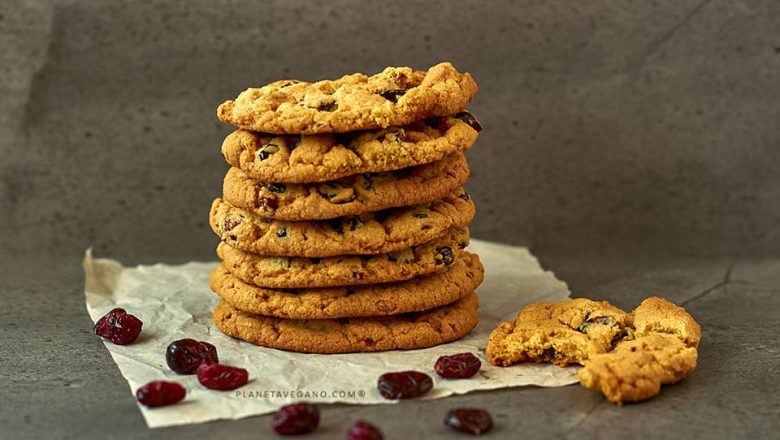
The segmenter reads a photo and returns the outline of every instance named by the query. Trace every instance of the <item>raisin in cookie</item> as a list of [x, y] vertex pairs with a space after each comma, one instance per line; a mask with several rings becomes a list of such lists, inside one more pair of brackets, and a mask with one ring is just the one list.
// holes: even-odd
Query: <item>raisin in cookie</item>
[[474, 291], [483, 279], [483, 268], [476, 255], [464, 252], [460, 259], [444, 272], [414, 279], [406, 282], [346, 287], [290, 289], [281, 290], [257, 287], [246, 283], [234, 277], [222, 264], [211, 272], [210, 288], [231, 305], [244, 312], [290, 319], [332, 319], [336, 318], [385, 316], [427, 310], [451, 303]]
[[328, 181], [351, 175], [391, 171], [434, 162], [456, 153], [467, 151], [476, 140], [479, 124], [473, 116], [467, 113], [418, 122], [406, 126], [336, 135], [330, 134], [306, 136], [279, 136], [239, 130], [227, 135], [220, 150], [227, 163], [234, 167], [244, 170], [246, 174], [263, 182], [284, 183], [307, 183]]
[[627, 328], [628, 314], [604, 301], [597, 302], [581, 298], [555, 303], [535, 303], [524, 307], [513, 321], [503, 322], [490, 334], [486, 348], [487, 360], [495, 365], [506, 366], [522, 362], [549, 362], [562, 366], [574, 363], [581, 363], [595, 355], [609, 351], [617, 341], [627, 336]]
[[231, 168], [224, 179], [223, 190], [223, 199], [235, 207], [251, 211], [263, 217], [292, 221], [328, 219], [398, 207], [427, 203], [441, 198], [464, 185], [469, 176], [469, 169], [464, 154], [458, 153], [437, 162], [394, 172], [356, 175], [317, 184], [300, 184], [266, 183], [250, 177], [238, 168]]
[[430, 241], [446, 235], [451, 228], [463, 228], [469, 224], [475, 213], [474, 205], [467, 193], [460, 190], [441, 199], [428, 204], [399, 208], [328, 220], [291, 222], [267, 219], [250, 212], [233, 206], [221, 199], [215, 199], [210, 212], [210, 224], [213, 230], [223, 241], [236, 248], [252, 253], [277, 256], [291, 256], [319, 258], [339, 255], [391, 253]]
[[217, 248], [217, 253], [226, 269], [237, 278], [247, 283], [262, 287], [280, 288], [325, 287], [359, 285], [403, 281], [420, 276], [443, 271], [453, 265], [459, 258], [461, 249], [467, 246], [469, 239], [469, 231], [465, 228], [450, 231], [447, 235], [424, 244], [388, 254], [370, 255], [346, 255], [323, 258], [271, 257], [248, 253], [230, 246], [221, 241]]
[[367, 352], [425, 348], [459, 339], [472, 330], [478, 323], [478, 299], [476, 294], [472, 293], [451, 304], [427, 311], [384, 317], [311, 320], [291, 320], [250, 314], [239, 310], [223, 301], [213, 310], [213, 318], [218, 328], [229, 336], [258, 345], [285, 350], [310, 353], [334, 353]]
[[348, 75], [336, 80], [324, 80], [312, 83], [294, 80], [277, 81], [259, 88], [250, 88], [239, 94], [235, 100], [228, 100], [218, 107], [217, 116], [223, 122], [249, 130], [269, 133], [308, 134], [352, 131], [387, 127], [393, 125], [402, 125], [426, 118], [454, 114], [464, 109], [477, 93], [478, 86], [470, 74], [461, 74], [449, 63], [444, 62], [432, 67], [427, 71], [415, 71], [407, 67], [388, 67], [382, 72], [369, 77], [359, 73]]
[[687, 377], [696, 367], [698, 355], [696, 348], [689, 346], [675, 335], [664, 333], [651, 333], [634, 339], [620, 342], [612, 352], [601, 354], [587, 361], [577, 375], [582, 386], [603, 393], [607, 399], [616, 404], [645, 400], [658, 394], [662, 385], [675, 383]]

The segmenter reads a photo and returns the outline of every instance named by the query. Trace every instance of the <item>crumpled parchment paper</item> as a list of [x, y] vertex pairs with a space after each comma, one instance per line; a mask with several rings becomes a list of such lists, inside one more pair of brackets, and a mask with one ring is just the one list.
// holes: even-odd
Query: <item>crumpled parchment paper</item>
[[[526, 248], [471, 239], [470, 251], [478, 253], [486, 269], [485, 281], [478, 289], [480, 300], [480, 325], [462, 340], [427, 349], [373, 353], [327, 355], [293, 353], [251, 345], [225, 336], [212, 323], [211, 310], [218, 300], [208, 287], [209, 272], [217, 263], [193, 262], [181, 265], [160, 264], [123, 267], [119, 262], [108, 259], [94, 259], [88, 249], [84, 260], [86, 305], [93, 322], [115, 307], [123, 307], [144, 321], [143, 332], [135, 343], [125, 346], [105, 344], [133, 392], [145, 383], [156, 380], [175, 380], [187, 388], [187, 398], [179, 404], [153, 409], [138, 405], [150, 428], [204, 422], [217, 419], [234, 419], [272, 412], [287, 403], [304, 400], [317, 403], [392, 404], [378, 393], [376, 379], [385, 372], [415, 369], [431, 374], [435, 387], [424, 399], [433, 399], [472, 391], [528, 385], [545, 386], [561, 386], [577, 382], [575, 368], [561, 368], [550, 365], [523, 364], [507, 368], [494, 367], [484, 360], [484, 348], [489, 332], [502, 320], [512, 318], [523, 305], [538, 301], [558, 301], [569, 297], [568, 287], [551, 272], [544, 270]], [[169, 343], [182, 337], [208, 341], [217, 347], [221, 363], [243, 367], [249, 371], [250, 382], [240, 389], [230, 392], [211, 391], [201, 386], [194, 375], [178, 375], [169, 370], [165, 362], [165, 350]], [[438, 356], [467, 351], [477, 354], [483, 361], [482, 369], [475, 377], [467, 380], [441, 380], [432, 369]]]

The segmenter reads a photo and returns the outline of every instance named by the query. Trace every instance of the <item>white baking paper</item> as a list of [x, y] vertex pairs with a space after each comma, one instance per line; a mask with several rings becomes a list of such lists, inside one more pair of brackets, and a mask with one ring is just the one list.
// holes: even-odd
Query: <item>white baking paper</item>
[[[272, 412], [287, 403], [304, 400], [317, 403], [392, 404], [378, 393], [375, 381], [385, 372], [415, 369], [428, 373], [434, 378], [435, 387], [424, 399], [433, 399], [472, 391], [529, 385], [549, 387], [576, 383], [576, 368], [561, 368], [550, 365], [523, 364], [507, 368], [494, 367], [484, 360], [484, 349], [488, 334], [500, 320], [512, 318], [522, 306], [531, 302], [563, 300], [569, 296], [568, 286], [542, 267], [526, 248], [473, 240], [468, 250], [478, 253], [486, 269], [485, 280], [478, 290], [480, 298], [480, 325], [462, 340], [428, 349], [374, 353], [324, 355], [295, 353], [260, 347], [232, 339], [220, 333], [211, 320], [211, 310], [218, 300], [208, 287], [209, 272], [217, 263], [193, 262], [181, 265], [154, 264], [127, 268], [111, 259], [93, 259], [88, 249], [84, 260], [86, 305], [93, 322], [115, 307], [123, 307], [144, 321], [143, 332], [135, 343], [125, 346], [105, 344], [133, 392], [146, 383], [156, 380], [175, 380], [187, 388], [188, 394], [183, 403], [154, 409], [138, 406], [150, 428], [204, 422], [217, 419], [234, 419]], [[167, 344], [183, 337], [210, 342], [217, 347], [221, 363], [243, 367], [249, 371], [250, 382], [238, 390], [230, 392], [213, 391], [200, 386], [195, 375], [177, 375], [167, 368], [164, 356]], [[477, 354], [484, 362], [480, 373], [469, 380], [441, 380], [432, 369], [438, 356], [467, 351]]]

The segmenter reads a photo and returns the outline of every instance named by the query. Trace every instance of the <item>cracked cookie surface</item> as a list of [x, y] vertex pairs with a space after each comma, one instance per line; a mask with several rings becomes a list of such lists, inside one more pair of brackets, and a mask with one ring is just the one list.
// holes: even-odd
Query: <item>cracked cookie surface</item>
[[638, 307], [633, 310], [632, 314], [631, 325], [635, 330], [636, 335], [641, 336], [659, 333], [666, 333], [676, 336], [687, 346], [697, 348], [701, 338], [701, 327], [684, 308], [676, 305], [665, 299], [657, 296], [651, 296], [642, 301]]
[[468, 150], [476, 140], [478, 124], [470, 114], [464, 113], [459, 115], [416, 122], [406, 126], [336, 135], [281, 136], [238, 130], [228, 135], [223, 142], [221, 152], [227, 163], [244, 171], [247, 175], [264, 182], [283, 183], [304, 183], [321, 182], [364, 173], [379, 173], [432, 163], [448, 156]]
[[279, 289], [263, 288], [247, 284], [235, 277], [221, 264], [211, 272], [210, 288], [231, 306], [248, 313], [290, 319], [329, 319], [355, 317], [372, 317], [393, 315], [428, 310], [451, 303], [473, 292], [483, 279], [483, 268], [476, 254], [463, 252], [460, 259], [446, 271], [404, 282], [361, 286], [323, 288]]
[[387, 350], [424, 348], [460, 339], [478, 324], [478, 298], [474, 292], [451, 304], [427, 311], [386, 317], [329, 319], [319, 320], [291, 320], [244, 313], [223, 301], [213, 310], [213, 318], [218, 328], [229, 336], [247, 341], [254, 344], [278, 349], [310, 353], [338, 353], [383, 351]]
[[420, 276], [443, 271], [453, 265], [460, 257], [460, 250], [466, 247], [469, 241], [469, 229], [458, 229], [448, 232], [445, 236], [417, 246], [388, 254], [368, 255], [343, 255], [325, 258], [271, 257], [248, 253], [232, 247], [221, 241], [217, 248], [217, 254], [223, 262], [224, 267], [235, 277], [247, 283], [262, 287], [279, 288], [323, 287], [359, 285], [403, 281]]
[[658, 394], [662, 385], [674, 383], [688, 376], [696, 367], [698, 355], [697, 348], [701, 338], [700, 326], [686, 310], [660, 297], [654, 296], [646, 299], [629, 314], [605, 302], [596, 302], [581, 298], [557, 303], [536, 303], [522, 309], [515, 321], [503, 323], [490, 335], [486, 351], [489, 361], [497, 365], [506, 366], [519, 362], [551, 362], [561, 365], [576, 363], [584, 366], [577, 374], [584, 387], [603, 393], [613, 403], [633, 402], [648, 399]]
[[223, 122], [252, 131], [275, 133], [305, 134], [343, 132], [387, 127], [393, 125], [402, 125], [426, 118], [454, 114], [464, 109], [477, 93], [478, 86], [469, 73], [460, 74], [448, 61], [432, 66], [428, 71], [416, 71], [407, 67], [389, 67], [381, 72], [371, 76], [359, 73], [348, 75], [336, 80], [324, 80], [312, 83], [295, 80], [280, 80], [258, 88], [250, 88], [240, 93], [236, 99], [226, 101], [218, 107], [217, 116]]
[[224, 179], [223, 188], [223, 199], [232, 205], [268, 218], [296, 221], [328, 219], [397, 207], [428, 203], [441, 198], [462, 186], [469, 177], [469, 169], [464, 154], [458, 153], [433, 163], [386, 173], [360, 174], [322, 183], [306, 184], [265, 183], [249, 176], [238, 168], [231, 168]]
[[271, 256], [327, 257], [341, 255], [391, 253], [427, 242], [443, 236], [452, 228], [462, 228], [469, 224], [475, 213], [475, 207], [467, 193], [460, 190], [431, 203], [327, 220], [291, 222], [267, 219], [250, 212], [233, 206], [218, 197], [212, 205], [209, 221], [213, 231], [227, 244], [247, 252]]
[[697, 348], [687, 345], [677, 336], [665, 333], [651, 333], [634, 339], [620, 342], [612, 352], [599, 355], [586, 362], [584, 367], [578, 372], [577, 376], [582, 386], [604, 394], [607, 399], [614, 403], [633, 402], [645, 400], [659, 393], [662, 385], [675, 383], [687, 377], [696, 367], [698, 355]]
[[556, 303], [537, 303], [528, 305], [522, 309], [514, 320], [501, 323], [489, 336], [486, 351], [487, 359], [495, 365], [506, 366], [522, 362], [549, 362], [562, 366], [582, 362], [597, 354], [606, 352], [611, 349], [615, 341], [624, 337], [628, 314], [604, 301], [599, 302], [581, 298]]

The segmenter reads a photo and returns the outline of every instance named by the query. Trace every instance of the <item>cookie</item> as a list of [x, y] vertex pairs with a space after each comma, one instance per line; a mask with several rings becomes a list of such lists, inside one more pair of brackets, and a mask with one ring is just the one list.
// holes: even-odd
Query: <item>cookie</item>
[[584, 387], [603, 393], [613, 403], [633, 402], [645, 400], [658, 394], [662, 385], [675, 383], [687, 377], [696, 367], [698, 354], [696, 348], [687, 345], [677, 336], [665, 333], [651, 333], [633, 340], [619, 342], [613, 352], [599, 355], [586, 362], [584, 367], [576, 375]]
[[501, 323], [490, 335], [486, 348], [486, 354], [488, 361], [495, 365], [506, 366], [522, 362], [549, 362], [562, 366], [576, 363], [580, 364], [595, 355], [609, 351], [617, 341], [628, 336], [627, 328], [628, 314], [604, 301], [592, 301], [583, 297], [557, 303], [542, 302], [528, 305], [522, 309], [514, 320]]
[[225, 267], [235, 277], [247, 283], [262, 287], [279, 288], [323, 287], [360, 285], [403, 281], [420, 276], [443, 271], [453, 265], [460, 257], [459, 250], [465, 248], [469, 240], [469, 229], [459, 229], [451, 231], [444, 236], [421, 245], [388, 254], [361, 256], [349, 255], [324, 258], [270, 257], [248, 253], [230, 246], [223, 242], [218, 245], [217, 252]]
[[688, 347], [698, 347], [701, 337], [701, 327], [685, 309], [657, 296], [653, 296], [645, 299], [632, 313], [631, 325], [634, 329], [637, 336], [641, 336], [659, 333], [666, 333], [676, 336]]
[[307, 183], [328, 181], [357, 174], [386, 172], [435, 162], [453, 154], [468, 150], [476, 140], [478, 124], [473, 116], [467, 113], [417, 122], [406, 126], [336, 135], [328, 134], [305, 136], [279, 136], [239, 130], [228, 135], [222, 143], [221, 152], [227, 163], [245, 171], [247, 175], [264, 182], [281, 183]]
[[290, 289], [281, 290], [257, 287], [246, 283], [234, 277], [222, 264], [211, 272], [210, 286], [222, 299], [236, 308], [248, 313], [291, 319], [333, 319], [337, 318], [386, 316], [427, 310], [451, 303], [474, 291], [483, 279], [483, 268], [475, 254], [463, 252], [461, 258], [446, 271], [404, 282], [348, 287]]
[[384, 317], [311, 320], [291, 320], [252, 314], [240, 311], [223, 300], [213, 311], [213, 318], [218, 328], [229, 336], [258, 345], [285, 350], [312, 353], [335, 353], [368, 352], [425, 348], [462, 338], [478, 324], [478, 297], [472, 292], [456, 302], [428, 311]]
[[236, 99], [226, 101], [218, 107], [217, 116], [223, 122], [249, 130], [269, 133], [308, 134], [355, 131], [401, 125], [431, 117], [453, 114], [463, 110], [476, 94], [479, 87], [469, 73], [461, 74], [449, 63], [444, 62], [432, 67], [427, 71], [415, 71], [407, 67], [388, 67], [382, 72], [369, 77], [359, 73], [348, 75], [336, 80], [324, 80], [313, 83], [294, 80], [277, 81], [259, 88], [250, 88], [239, 94]]
[[525, 361], [554, 363], [562, 366], [574, 363], [585, 365], [578, 373], [578, 378], [584, 387], [601, 392], [611, 401], [618, 404], [644, 400], [656, 395], [663, 384], [672, 384], [688, 376], [696, 367], [698, 355], [697, 348], [701, 338], [701, 327], [685, 310], [660, 297], [649, 297], [629, 314], [605, 302], [596, 302], [585, 299], [577, 299], [556, 303], [534, 303], [521, 310], [515, 321], [502, 323], [489, 337], [486, 352], [489, 361], [495, 365], [506, 366]]
[[328, 219], [382, 210], [389, 208], [427, 203], [441, 198], [462, 186], [469, 177], [469, 169], [464, 154], [458, 153], [437, 162], [387, 173], [361, 174], [317, 184], [298, 184], [266, 183], [250, 177], [239, 168], [231, 168], [224, 179], [223, 190], [223, 199], [235, 207], [251, 211], [263, 217], [292, 221]]
[[210, 214], [210, 224], [214, 232], [225, 242], [233, 247], [252, 253], [276, 256], [294, 256], [316, 258], [340, 255], [391, 253], [427, 242], [443, 236], [452, 228], [462, 228], [469, 224], [475, 213], [474, 205], [467, 193], [460, 190], [441, 199], [428, 204], [399, 208], [328, 220], [291, 222], [267, 219], [233, 206], [219, 198], [214, 201]]

